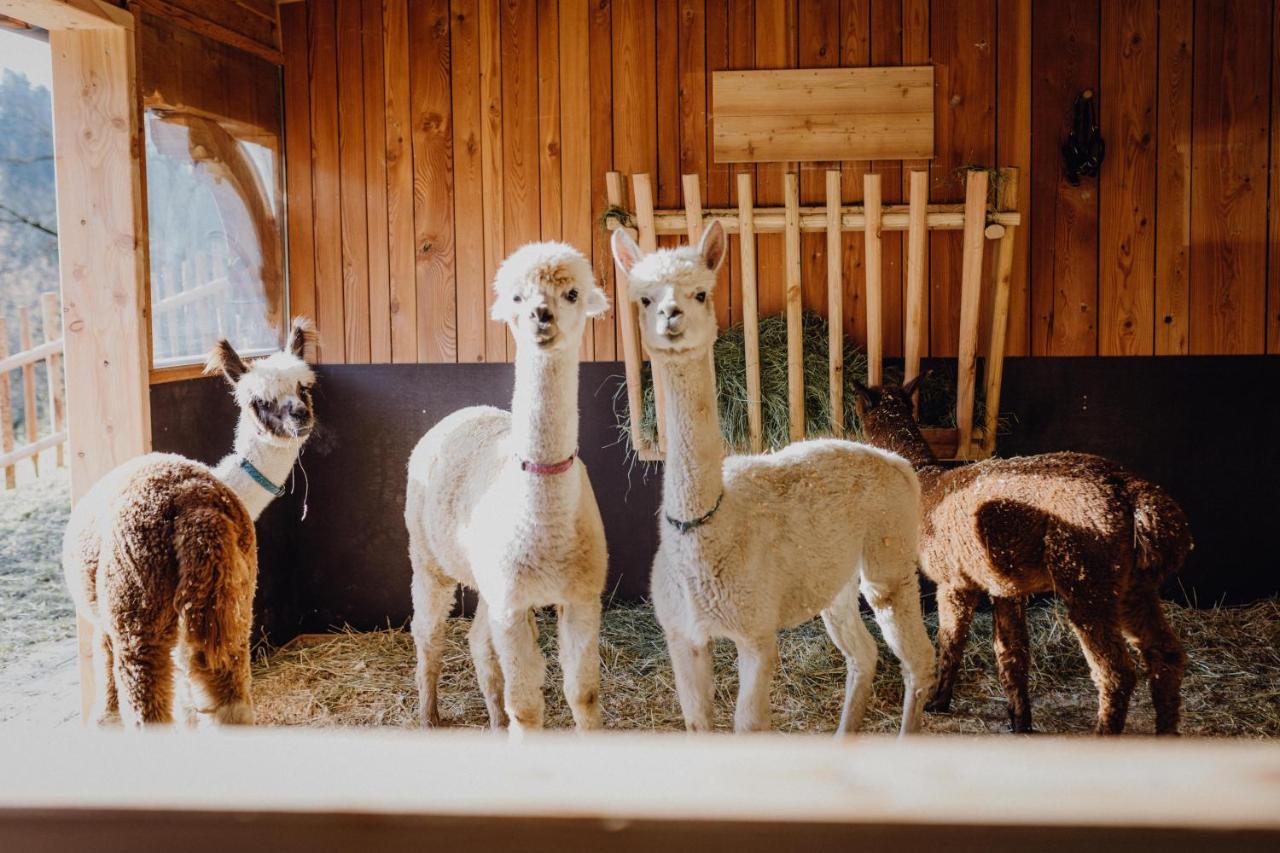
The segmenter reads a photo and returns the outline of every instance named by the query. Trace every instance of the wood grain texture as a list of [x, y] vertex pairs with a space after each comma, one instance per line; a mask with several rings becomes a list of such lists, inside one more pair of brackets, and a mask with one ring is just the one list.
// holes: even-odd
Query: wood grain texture
[[926, 284], [928, 249], [927, 214], [929, 176], [925, 169], [916, 169], [909, 172], [909, 227], [906, 254], [906, 275], [904, 349], [904, 383], [919, 375], [921, 359], [928, 345], [928, 290]]
[[1270, 102], [1263, 82], [1271, 75], [1269, 41], [1264, 35], [1271, 30], [1270, 11], [1264, 2], [1203, 2], [1196, 4], [1194, 52], [1192, 215], [1191, 219], [1190, 350], [1192, 354], [1238, 354], [1263, 352], [1265, 347], [1268, 134]]
[[347, 363], [367, 363], [370, 359], [370, 320], [367, 211], [366, 206], [365, 134], [362, 62], [362, 17], [360, 0], [337, 0], [338, 128], [339, 171], [341, 191], [340, 222], [343, 293], [343, 330]]
[[[931, 61], [932, 53], [930, 43], [930, 0], [901, 0], [902, 40], [902, 61], [907, 64], [923, 64]], [[929, 172], [930, 160], [910, 160], [902, 162], [902, 186], [904, 194], [911, 191], [911, 171], [918, 170]], [[927, 355], [929, 346], [928, 323], [929, 314], [928, 301], [928, 288], [924, 291], [921, 353]], [[926, 232], [923, 258], [920, 264], [924, 282], [928, 280], [929, 236]], [[904, 247], [904, 267], [907, 262], [910, 247]], [[926, 177], [925, 184], [927, 193], [929, 182]], [[904, 317], [904, 335], [906, 323]], [[935, 71], [935, 86], [937, 81]]]
[[1267, 310], [1267, 353], [1280, 353], [1280, 8], [1273, 7], [1271, 104], [1270, 119], [1271, 146], [1270, 151], [1270, 208], [1269, 215], [1270, 231], [1268, 243], [1269, 248]]
[[[866, 346], [866, 311], [864, 253], [865, 247], [861, 235], [845, 232], [843, 240], [844, 322], [845, 331], [858, 345]], [[840, 64], [844, 66], [868, 66], [871, 61], [871, 0], [840, 0]], [[842, 199], [845, 204], [861, 201], [864, 187], [863, 178], [870, 164], [866, 162], [842, 163], [843, 183]]]
[[1070, 127], [1073, 100], [1086, 88], [1099, 93], [1105, 105], [1106, 92], [1099, 91], [1098, 5], [1097, 0], [1085, 0], [1068, 4], [1054, 4], [1036, 10], [1032, 50], [1039, 67], [1032, 84], [1032, 174], [1033, 194], [1031, 215], [1032, 355], [1094, 355], [1097, 350], [1098, 192], [1097, 179], [1083, 178], [1079, 187], [1070, 186], [1063, 175], [1060, 146]]
[[1151, 355], [1154, 347], [1153, 338], [1157, 153], [1156, 128], [1157, 0], [1120, 0], [1103, 4], [1101, 26], [1101, 75], [1107, 86], [1108, 100], [1101, 114], [1101, 131], [1108, 144], [1108, 156], [1099, 183], [1099, 355]]
[[1183, 355], [1189, 352], [1189, 292], [1190, 258], [1192, 102], [1193, 70], [1192, 32], [1194, 23], [1193, 0], [1160, 0], [1158, 14], [1158, 66], [1160, 73], [1158, 89], [1156, 220], [1155, 243], [1154, 348], [1157, 355]]
[[[756, 0], [754, 40], [756, 69], [792, 69], [797, 63], [797, 22], [795, 0]], [[785, 306], [786, 266], [784, 242], [782, 235], [761, 235], [756, 243], [757, 260], [758, 308], [762, 316], [782, 313]], [[756, 168], [755, 198], [758, 205], [772, 205], [783, 201], [784, 174], [793, 169], [792, 163], [760, 163]], [[723, 105], [713, 93], [713, 107], [717, 116], [715, 134], [723, 133]]]
[[[656, 170], [653, 174], [656, 206], [663, 208], [677, 207], [680, 203], [681, 174], [679, 76], [679, 0], [668, 0], [655, 3], [654, 55], [656, 84], [657, 150]], [[669, 238], [663, 241], [664, 245], [678, 245], [679, 241]]]
[[[730, 207], [733, 200], [733, 179], [730, 165], [716, 163], [711, 154], [711, 130], [714, 120], [711, 104], [713, 71], [729, 68], [729, 39], [730, 33], [729, 0], [703, 0], [702, 4], [695, 2], [690, 28], [701, 25], [704, 31], [704, 61], [702, 108], [706, 119], [701, 129], [694, 129], [693, 134], [701, 134], [703, 146], [701, 157], [706, 178], [704, 185], [704, 197], [708, 205], [714, 207]], [[732, 323], [736, 276], [735, 272], [739, 259], [739, 252], [734, 240], [730, 238], [728, 250], [719, 272], [714, 296], [719, 328], [724, 329]]]
[[538, 68], [538, 163], [539, 167], [540, 237], [545, 240], [561, 240], [563, 236], [563, 191], [561, 126], [559, 0], [537, 0], [537, 37], [536, 48]]
[[286, 96], [284, 102], [285, 139], [290, 312], [315, 319], [316, 315], [314, 212], [312, 201], [312, 164], [310, 87], [308, 82], [309, 48], [306, 6], [292, 4], [281, 8], [282, 43], [286, 59], [283, 73]]
[[385, 79], [383, 48], [383, 0], [362, 0], [362, 31], [365, 138], [366, 208], [368, 259], [370, 333], [370, 360], [374, 363], [392, 362], [390, 262], [389, 245], [387, 126]]
[[346, 338], [344, 330], [344, 307], [341, 195], [338, 142], [336, 10], [334, 0], [314, 0], [307, 5], [310, 47], [308, 75], [310, 86], [313, 200], [315, 241], [316, 320], [320, 337], [317, 358], [323, 362], [346, 362]]
[[[798, 64], [806, 68], [830, 67], [839, 63], [839, 4], [817, 0], [799, 0], [797, 7], [798, 43]], [[802, 303], [805, 311], [822, 314], [828, 302], [827, 249], [827, 235], [806, 233], [801, 238], [802, 270]], [[803, 162], [799, 164], [801, 204], [820, 204], [825, 201], [826, 171], [833, 165], [838, 167], [839, 160], [822, 162]]]
[[[881, 296], [883, 354], [889, 357], [901, 356], [903, 352], [903, 234], [896, 232], [886, 232], [882, 235]], [[882, 0], [871, 5], [871, 61], [874, 66], [894, 67], [903, 66], [903, 29], [901, 0]], [[869, 171], [881, 176], [881, 198], [884, 203], [896, 203], [903, 199], [902, 168], [901, 159], [878, 160], [869, 164]], [[932, 126], [933, 95], [931, 90], [926, 97]], [[928, 142], [931, 153], [933, 141], [930, 131]]]
[[966, 179], [965, 226], [962, 236], [963, 246], [957, 381], [956, 424], [959, 431], [957, 458], [970, 458], [972, 451], [979, 317], [981, 302], [981, 283], [985, 242], [984, 232], [988, 182], [988, 172], [980, 170], [968, 171]]
[[452, 0], [450, 7], [450, 78], [452, 89], [452, 108], [454, 187], [455, 268], [456, 281], [457, 357], [459, 362], [482, 362], [486, 360], [486, 327], [488, 323], [488, 281], [485, 268], [484, 167], [482, 144], [483, 122], [480, 79], [479, 4], [476, 0]]
[[[558, 82], [561, 108], [562, 238], [591, 259], [593, 251], [591, 145], [589, 0], [561, 0], [558, 18], [560, 50], [559, 77]], [[583, 338], [581, 357], [585, 360], [595, 359], [595, 338], [590, 320]]]
[[786, 213], [786, 224], [784, 236], [785, 258], [785, 293], [787, 344], [788, 402], [790, 437], [793, 442], [805, 438], [805, 394], [801, 285], [802, 266], [800, 257], [801, 247], [799, 221], [799, 180], [797, 172], [787, 172], [784, 176], [784, 198]]
[[[1026, 218], [1031, 208], [1031, 183], [1027, 178], [1031, 171], [1032, 0], [998, 0], [997, 112], [996, 166], [1017, 168], [1023, 177], [1018, 186], [1019, 191], [1014, 205]], [[1009, 321], [1005, 349], [1009, 355], [1028, 355], [1030, 343], [1030, 255], [1029, 228], [1023, 228], [1021, 238], [1014, 242], [1009, 288]]]
[[743, 317], [747, 396], [749, 447], [752, 453], [759, 453], [763, 450], [761, 384], [759, 354], [759, 318], [756, 273], [757, 267], [756, 252], [757, 242], [753, 228], [753, 200], [752, 175], [740, 172], [736, 178], [737, 197], [741, 228], [739, 245], [742, 276], [741, 302]]
[[[747, 69], [755, 67], [755, 39], [756, 25], [754, 0], [727, 0], [726, 19], [726, 68]], [[731, 303], [730, 308], [732, 323], [743, 321], [744, 310], [739, 298], [745, 287], [744, 273], [739, 266], [742, 249], [739, 245], [739, 253], [735, 256], [731, 270]], [[741, 185], [737, 176], [745, 174], [751, 178], [750, 185], [754, 197], [756, 170], [755, 166], [750, 164], [726, 164], [729, 174], [731, 201], [737, 202], [736, 192]], [[712, 117], [714, 124], [714, 102], [710, 102]], [[758, 293], [758, 288], [753, 287], [753, 293]]]
[[842, 179], [839, 169], [830, 169], [825, 174], [825, 188], [827, 225], [825, 247], [825, 258], [827, 265], [828, 362], [831, 427], [834, 436], [844, 435], [844, 358], [842, 260], [842, 237], [840, 223], [842, 207], [841, 199]]
[[404, 363], [417, 362], [417, 297], [415, 275], [412, 118], [410, 87], [408, 0], [386, 0], [384, 7], [383, 34], [387, 199], [387, 225], [391, 362]]
[[868, 384], [876, 385], [881, 384], [884, 352], [883, 340], [885, 320], [883, 310], [883, 283], [882, 279], [883, 251], [881, 228], [882, 178], [877, 174], [866, 174], [864, 178], [864, 211], [866, 222], [864, 230], [867, 331], [866, 351], [868, 362]]
[[588, 25], [590, 82], [590, 152], [592, 243], [592, 259], [598, 281], [608, 297], [613, 310], [592, 320], [591, 326], [597, 360], [617, 359], [623, 356], [617, 344], [620, 323], [618, 302], [620, 298], [615, 287], [614, 267], [606, 231], [597, 225], [602, 220], [609, 202], [605, 175], [614, 169], [613, 132], [612, 0], [590, 0]]

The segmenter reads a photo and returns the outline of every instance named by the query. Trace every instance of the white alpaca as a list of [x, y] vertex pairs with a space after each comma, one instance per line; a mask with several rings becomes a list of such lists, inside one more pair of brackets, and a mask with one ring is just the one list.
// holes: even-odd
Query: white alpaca
[[774, 454], [726, 457], [720, 430], [711, 349], [717, 334], [712, 292], [727, 241], [716, 221], [707, 228], [699, 246], [644, 253], [623, 229], [613, 232], [613, 256], [630, 277], [630, 297], [638, 303], [642, 337], [665, 389], [667, 456], [665, 461], [660, 544], [653, 566], [651, 595], [667, 640], [686, 726], [697, 732], [711, 729], [713, 690], [711, 642], [714, 637], [730, 637], [737, 645], [740, 685], [734, 725], [737, 731], [766, 730], [770, 725], [769, 691], [777, 661], [776, 632], [821, 614], [829, 634], [846, 659], [848, 674], [839, 734], [858, 729], [870, 695], [877, 658], [876, 644], [859, 615], [859, 589], [871, 605], [888, 644], [902, 663], [905, 690], [902, 733], [920, 728], [923, 701], [934, 680], [934, 653], [923, 624], [916, 571], [920, 486], [909, 462], [893, 454], [851, 442], [831, 439], [797, 442]]
[[560, 654], [567, 699], [578, 729], [600, 727], [598, 634], [607, 556], [603, 526], [585, 466], [577, 459], [579, 347], [587, 319], [607, 310], [606, 296], [595, 284], [589, 263], [576, 249], [558, 242], [524, 245], [503, 262], [496, 276], [493, 318], [507, 322], [516, 341], [515, 384], [511, 413], [487, 406], [463, 409], [442, 420], [421, 439], [410, 458], [405, 513], [412, 562], [413, 632], [417, 653], [416, 677], [423, 726], [438, 726], [437, 686], [440, 673], [444, 630], [458, 582], [478, 591], [479, 603], [468, 638], [492, 728], [510, 724], [513, 734], [543, 725], [545, 661], [538, 647], [532, 608], [557, 604]]

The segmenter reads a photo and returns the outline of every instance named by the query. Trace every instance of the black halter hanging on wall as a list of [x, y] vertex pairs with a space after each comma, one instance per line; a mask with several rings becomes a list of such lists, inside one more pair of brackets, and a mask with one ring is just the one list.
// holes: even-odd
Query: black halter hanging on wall
[[1098, 175], [1105, 156], [1105, 144], [1098, 125], [1096, 102], [1093, 91], [1086, 89], [1075, 100], [1073, 107], [1072, 128], [1062, 146], [1065, 177], [1072, 186], [1078, 186], [1082, 176], [1094, 177]]

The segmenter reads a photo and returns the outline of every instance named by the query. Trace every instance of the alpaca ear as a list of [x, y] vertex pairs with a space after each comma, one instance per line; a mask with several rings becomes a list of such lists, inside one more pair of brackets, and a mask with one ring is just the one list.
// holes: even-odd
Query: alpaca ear
[[298, 316], [294, 318], [289, 335], [288, 350], [299, 359], [307, 360], [308, 346], [313, 353], [318, 342], [318, 333], [314, 324], [310, 319], [303, 316]]
[[871, 405], [875, 403], [875, 398], [871, 389], [857, 379], [851, 377], [850, 381], [852, 388], [855, 393], [856, 402], [860, 405]]
[[908, 400], [919, 390], [921, 381], [932, 372], [927, 370], [918, 375], [902, 386], [902, 391]]
[[613, 232], [611, 240], [612, 253], [616, 262], [628, 276], [636, 264], [644, 257], [644, 253], [625, 228], [619, 228]]
[[226, 339], [220, 339], [208, 358], [203, 374], [209, 375], [220, 372], [233, 387], [243, 375], [249, 368]]
[[596, 317], [605, 313], [609, 308], [609, 304], [607, 296], [600, 288], [593, 285], [588, 288], [584, 303], [585, 307], [585, 312], [587, 317]]
[[709, 270], [716, 272], [724, 259], [727, 247], [727, 238], [723, 227], [719, 220], [713, 220], [709, 226], [704, 229], [698, 248], [700, 254]]

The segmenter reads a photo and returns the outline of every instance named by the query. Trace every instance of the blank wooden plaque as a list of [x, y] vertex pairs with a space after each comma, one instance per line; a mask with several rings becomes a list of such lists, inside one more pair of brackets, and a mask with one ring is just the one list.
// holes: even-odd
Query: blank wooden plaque
[[755, 162], [925, 159], [933, 157], [933, 68], [929, 66], [802, 69], [713, 72], [713, 149], [716, 162]]

